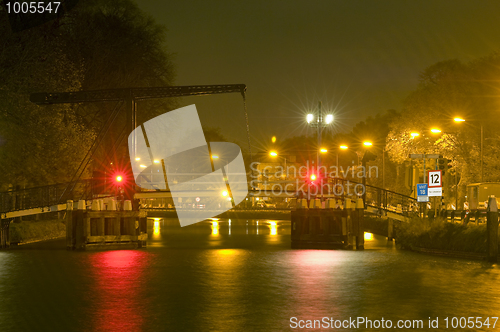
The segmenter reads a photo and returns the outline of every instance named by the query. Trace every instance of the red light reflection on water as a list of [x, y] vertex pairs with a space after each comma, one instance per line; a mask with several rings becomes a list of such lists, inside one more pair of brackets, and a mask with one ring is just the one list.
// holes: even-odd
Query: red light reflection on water
[[93, 308], [93, 312], [90, 319], [93, 331], [117, 331], [124, 332], [141, 331], [145, 320], [144, 309], [147, 305], [144, 297], [142, 285], [146, 282], [144, 277], [144, 273], [151, 255], [143, 251], [121, 250], [96, 253], [90, 256], [91, 264], [91, 272], [95, 281], [94, 287], [91, 287], [91, 295], [94, 304]]
[[302, 315], [313, 318], [330, 316], [336, 309], [334, 300], [332, 304], [331, 299], [338, 297], [339, 290], [336, 283], [329, 282], [335, 278], [336, 271], [342, 264], [334, 251], [324, 250], [301, 250], [295, 252], [290, 263], [293, 265], [294, 295], [294, 300], [297, 304], [296, 312], [300, 312]]

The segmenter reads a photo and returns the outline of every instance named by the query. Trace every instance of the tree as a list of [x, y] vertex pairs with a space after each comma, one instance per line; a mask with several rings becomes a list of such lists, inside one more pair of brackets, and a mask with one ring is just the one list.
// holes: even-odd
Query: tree
[[[461, 198], [465, 196], [464, 189], [467, 184], [473, 182], [479, 182], [480, 166], [480, 141], [479, 126], [483, 125], [486, 136], [490, 138], [499, 124], [499, 119], [496, 115], [498, 107], [497, 89], [493, 83], [495, 78], [500, 76], [500, 56], [497, 52], [489, 56], [466, 63], [455, 60], [450, 60], [437, 63], [425, 69], [421, 75], [418, 87], [405, 100], [402, 116], [391, 123], [391, 130], [387, 138], [387, 149], [392, 160], [398, 163], [405, 161], [409, 153], [441, 154], [444, 158], [453, 160], [453, 167], [451, 171], [460, 173]], [[494, 157], [489, 157], [496, 148], [497, 143], [485, 145], [483, 153], [485, 157], [485, 168], [492, 170], [497, 168], [498, 159]], [[485, 174], [485, 181], [496, 181], [500, 179], [499, 174], [488, 171]], [[453, 122], [455, 115], [465, 118], [466, 122], [460, 125]], [[438, 135], [432, 135], [429, 131], [433, 126], [441, 129], [442, 133]], [[455, 193], [447, 191], [448, 199], [452, 198]], [[419, 132], [420, 136], [412, 137], [411, 132]]]
[[[130, 0], [89, 0], [78, 4], [73, 10], [63, 17], [32, 29], [0, 36], [0, 157], [0, 170], [5, 180], [0, 185], [5, 190], [6, 182], [28, 186], [68, 181], [90, 146], [95, 135], [113, 109], [113, 103], [97, 103], [77, 105], [66, 104], [40, 107], [28, 102], [29, 94], [35, 92], [67, 91], [147, 86], [163, 86], [171, 84], [174, 76], [171, 56], [165, 49], [165, 28], [157, 24], [145, 14]], [[102, 164], [126, 144], [127, 133], [124, 134], [125, 116], [117, 117], [113, 126], [104, 140], [96, 157]], [[139, 123], [171, 109], [176, 104], [174, 99], [140, 102], [138, 118]], [[5, 14], [0, 20], [0, 28], [8, 25]], [[108, 153], [113, 147], [117, 147], [114, 152]]]

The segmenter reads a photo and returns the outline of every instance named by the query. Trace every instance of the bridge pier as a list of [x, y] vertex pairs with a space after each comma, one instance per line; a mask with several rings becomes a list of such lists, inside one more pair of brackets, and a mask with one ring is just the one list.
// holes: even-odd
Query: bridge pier
[[298, 202], [297, 209], [291, 213], [292, 230], [292, 248], [297, 249], [351, 249], [364, 250], [364, 227], [363, 223], [364, 213], [364, 207], [362, 199], [358, 199], [356, 206], [351, 203], [350, 199], [346, 199], [344, 205], [344, 209], [339, 208], [336, 203], [329, 202], [325, 205], [319, 204], [315, 201], [311, 201], [310, 208], [303, 202]]
[[10, 227], [10, 219], [2, 219], [0, 223], [0, 248], [9, 248], [10, 246], [10, 231], [9, 233]]
[[388, 221], [388, 232], [387, 241], [392, 242], [394, 239], [394, 220], [389, 218]]
[[[115, 202], [111, 200], [106, 203], [101, 200], [94, 200], [92, 203], [92, 210], [87, 211], [85, 205], [85, 201], [79, 201], [77, 209], [73, 210], [73, 201], [68, 201], [67, 212], [67, 250], [112, 249], [130, 249], [142, 247], [146, 245], [147, 235], [146, 212], [132, 211], [131, 201], [126, 201], [122, 211], [117, 211]], [[104, 209], [105, 203], [107, 210]]]

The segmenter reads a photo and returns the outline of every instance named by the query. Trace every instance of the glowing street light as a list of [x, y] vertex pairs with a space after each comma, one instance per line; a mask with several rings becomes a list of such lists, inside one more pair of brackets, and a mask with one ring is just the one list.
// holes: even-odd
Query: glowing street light
[[333, 122], [334, 118], [332, 114], [328, 114], [327, 116], [326, 114], [325, 123], [328, 124], [329, 124]]
[[416, 132], [413, 132], [410, 134], [412, 138], [416, 138], [416, 137], [420, 136], [420, 134]]
[[219, 159], [219, 156], [217, 155], [212, 155], [212, 157], [211, 155], [212, 159]]
[[307, 115], [306, 119], [307, 123], [311, 123], [314, 119], [314, 115], [312, 114], [307, 114]]
[[365, 141], [364, 140], [363, 145], [367, 147], [371, 147], [373, 144], [373, 143], [369, 141]]
[[[483, 144], [484, 140], [483, 133], [483, 125], [481, 122], [480, 127], [480, 173], [480, 181], [483, 182]], [[465, 119], [458, 117], [457, 117], [453, 119], [455, 120], [454, 121], [459, 123], [461, 122], [465, 122]]]
[[268, 154], [273, 157], [277, 157], [278, 155], [276, 151], [272, 151]]
[[[337, 170], [338, 173], [339, 163], [339, 154], [337, 150], [336, 160]], [[348, 148], [348, 146], [343, 144], [339, 146], [339, 149], [342, 150], [347, 150]]]
[[327, 149], [323, 148], [321, 148], [320, 151], [322, 153], [326, 153], [329, 151]]
[[440, 129], [436, 128], [432, 128], [431, 131], [432, 133], [437, 134], [442, 132]]
[[272, 139], [272, 143], [275, 143], [276, 141], [276, 136], [273, 136]]
[[228, 195], [228, 191], [224, 190], [223, 192], [222, 190], [222, 195], [223, 197], [227, 197]]

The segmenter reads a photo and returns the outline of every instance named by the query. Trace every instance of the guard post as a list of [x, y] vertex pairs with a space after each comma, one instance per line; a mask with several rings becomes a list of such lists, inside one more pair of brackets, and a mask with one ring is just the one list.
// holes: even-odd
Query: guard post
[[490, 196], [488, 201], [487, 220], [487, 258], [489, 262], [497, 262], [498, 258], [498, 229], [499, 225], [498, 218], [498, 211], [497, 202], [495, 196]]

